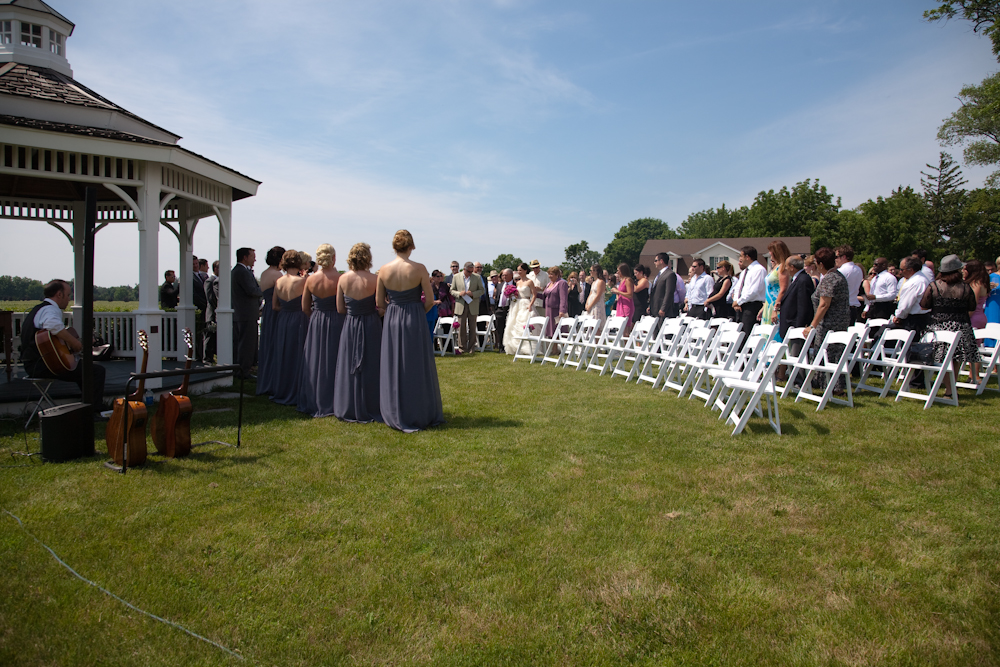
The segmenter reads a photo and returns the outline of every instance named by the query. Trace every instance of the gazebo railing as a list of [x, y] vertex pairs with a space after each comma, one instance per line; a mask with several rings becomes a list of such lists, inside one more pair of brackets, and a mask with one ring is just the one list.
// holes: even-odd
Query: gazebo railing
[[[113, 346], [113, 358], [135, 358], [137, 353], [136, 316], [135, 312], [94, 312], [94, 333]], [[183, 360], [187, 349], [178, 350], [180, 339], [177, 312], [163, 312], [161, 319], [160, 333], [163, 358]], [[21, 325], [28, 313], [13, 313], [13, 348], [16, 354], [20, 344]], [[72, 326], [72, 313], [63, 313], [63, 321], [67, 327]]]

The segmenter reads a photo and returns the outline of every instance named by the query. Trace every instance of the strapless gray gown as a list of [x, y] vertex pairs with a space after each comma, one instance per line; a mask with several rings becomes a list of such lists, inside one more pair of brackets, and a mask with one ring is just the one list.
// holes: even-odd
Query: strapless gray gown
[[387, 425], [405, 432], [415, 432], [444, 422], [442, 402], [434, 358], [421, 295], [421, 285], [401, 292], [387, 290], [389, 300], [384, 319], [380, 365], [380, 405], [383, 418]]
[[345, 301], [348, 312], [341, 333], [336, 373], [334, 397], [334, 416], [344, 421], [364, 423], [383, 420], [380, 409], [380, 362], [382, 335], [382, 324], [376, 309], [375, 295], [358, 300], [345, 296]]
[[297, 403], [304, 344], [308, 323], [308, 316], [301, 311], [301, 296], [289, 301], [279, 300], [281, 310], [276, 313], [274, 331], [273, 355], [270, 362], [271, 383], [270, 388], [271, 400], [279, 404], [295, 406]]
[[274, 329], [277, 313], [272, 308], [273, 286], [262, 293], [264, 306], [261, 313], [258, 358], [258, 364], [256, 392], [259, 395], [271, 393], [271, 385], [273, 378], [271, 372], [270, 363], [273, 352]]
[[341, 333], [346, 318], [337, 312], [336, 295], [313, 299], [313, 311], [309, 320], [305, 339], [297, 405], [298, 410], [314, 417], [326, 417], [334, 414], [335, 377]]

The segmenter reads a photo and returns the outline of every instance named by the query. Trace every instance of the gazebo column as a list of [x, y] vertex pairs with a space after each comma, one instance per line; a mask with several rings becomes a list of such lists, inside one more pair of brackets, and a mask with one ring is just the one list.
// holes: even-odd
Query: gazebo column
[[196, 309], [193, 299], [193, 274], [192, 265], [193, 251], [192, 242], [194, 221], [188, 219], [189, 204], [183, 201], [180, 205], [178, 226], [179, 236], [179, 268], [177, 272], [177, 279], [180, 286], [179, 301], [177, 308], [179, 329], [188, 327], [192, 332], [196, 331], [195, 327]]
[[231, 273], [233, 262], [233, 251], [231, 247], [231, 208], [227, 209], [216, 208], [216, 214], [219, 220], [219, 302], [216, 310], [217, 332], [217, 358], [220, 365], [233, 364], [233, 313], [231, 301]]
[[85, 202], [73, 202], [73, 239], [74, 261], [74, 301], [71, 309], [73, 321], [73, 326], [82, 337], [83, 333], [83, 318], [82, 287], [84, 279], [84, 250]]
[[[138, 188], [137, 196], [139, 239], [139, 307], [137, 311], [136, 323], [137, 329], [144, 329], [148, 335], [149, 358], [147, 366], [148, 373], [162, 370], [162, 350], [163, 318], [158, 302], [159, 273], [158, 264], [158, 237], [160, 225], [160, 173], [161, 165], [157, 163], [145, 163], [143, 171], [143, 185]], [[146, 382], [146, 387], [157, 388], [162, 387], [162, 380], [154, 379]], [[136, 356], [136, 369], [139, 370], [141, 365], [141, 355]], [[190, 294], [190, 286], [186, 293]], [[182, 289], [181, 294], [186, 292]]]

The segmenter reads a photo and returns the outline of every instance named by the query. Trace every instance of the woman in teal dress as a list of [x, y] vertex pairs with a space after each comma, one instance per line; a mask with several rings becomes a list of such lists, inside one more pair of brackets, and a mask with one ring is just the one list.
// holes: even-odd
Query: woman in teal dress
[[[780, 303], [789, 283], [789, 277], [783, 270], [784, 263], [790, 254], [786, 244], [782, 241], [777, 240], [768, 245], [770, 257], [771, 270], [765, 279], [765, 303], [760, 312], [760, 323], [765, 324], [778, 325]], [[780, 336], [775, 338], [780, 341]]]

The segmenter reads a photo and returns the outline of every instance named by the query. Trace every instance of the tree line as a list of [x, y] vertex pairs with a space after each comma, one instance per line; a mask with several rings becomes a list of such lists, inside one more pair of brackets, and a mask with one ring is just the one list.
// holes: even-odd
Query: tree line
[[[44, 286], [42, 282], [30, 278], [4, 275], [0, 277], [0, 301], [27, 301], [36, 300], [40, 301], [44, 298], [43, 291]], [[94, 286], [94, 301], [122, 301], [126, 302], [138, 300], [138, 285], [133, 286], [101, 287]]]

